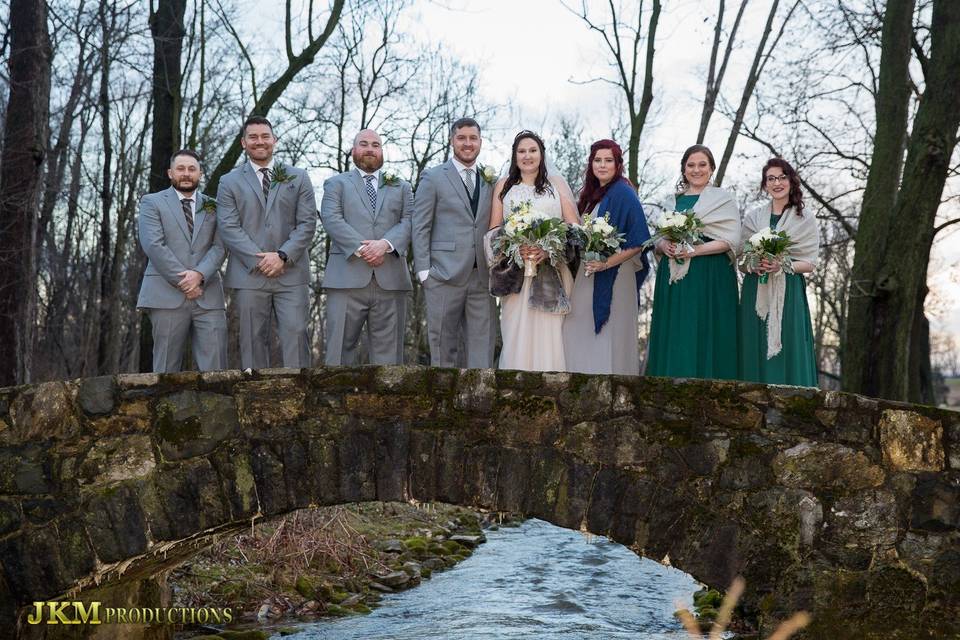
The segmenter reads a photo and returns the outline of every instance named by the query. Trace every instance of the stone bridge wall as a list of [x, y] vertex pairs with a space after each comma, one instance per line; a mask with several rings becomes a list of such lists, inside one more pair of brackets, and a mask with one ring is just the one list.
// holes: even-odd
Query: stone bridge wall
[[711, 586], [722, 588], [738, 573], [746, 577], [745, 613], [767, 625], [800, 608], [816, 616], [810, 638], [939, 638], [960, 636], [960, 413], [877, 401], [847, 394], [722, 382], [401, 367], [306, 370], [127, 375], [0, 389], [0, 628], [12, 628], [18, 607], [91, 586], [145, 577], [194, 553], [217, 533], [248, 526], [253, 518], [279, 515], [305, 506], [376, 500], [432, 500], [521, 512], [564, 526], [606, 535], [645, 556], [669, 562]]

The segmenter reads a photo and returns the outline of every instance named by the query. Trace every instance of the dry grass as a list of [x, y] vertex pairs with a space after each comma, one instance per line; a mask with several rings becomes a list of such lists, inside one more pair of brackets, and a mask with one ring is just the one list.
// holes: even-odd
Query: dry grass
[[[733, 582], [725, 595], [717, 617], [711, 628], [707, 637], [711, 640], [720, 640], [730, 621], [734, 609], [745, 588], [745, 581], [739, 575]], [[811, 619], [810, 615], [806, 612], [801, 611], [796, 613], [778, 627], [768, 640], [786, 640], [809, 624]], [[690, 611], [678, 604], [678, 610], [676, 614], [686, 630], [691, 640], [703, 640], [704, 636], [696, 619]]]

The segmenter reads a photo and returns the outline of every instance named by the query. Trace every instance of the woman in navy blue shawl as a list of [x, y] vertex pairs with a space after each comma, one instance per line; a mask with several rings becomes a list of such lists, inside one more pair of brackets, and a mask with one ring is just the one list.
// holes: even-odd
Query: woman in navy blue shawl
[[633, 186], [623, 174], [623, 160], [621, 148], [613, 140], [599, 140], [592, 145], [578, 208], [581, 215], [593, 212], [599, 217], [609, 214], [610, 223], [626, 237], [620, 251], [603, 262], [584, 262], [578, 271], [571, 300], [571, 313], [565, 318], [563, 327], [565, 358], [568, 370], [587, 373], [610, 373], [639, 374], [638, 325], [639, 292], [650, 266], [640, 246], [650, 237], [643, 211]]

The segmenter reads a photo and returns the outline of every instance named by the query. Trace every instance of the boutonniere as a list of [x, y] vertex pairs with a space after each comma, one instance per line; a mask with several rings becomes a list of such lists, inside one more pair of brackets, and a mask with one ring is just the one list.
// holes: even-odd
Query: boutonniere
[[381, 185], [394, 186], [399, 184], [399, 176], [394, 172], [390, 170], [385, 170], [381, 172]]
[[216, 213], [216, 200], [212, 199], [205, 199], [205, 200], [201, 208], [203, 212], [208, 214], [215, 215]]
[[480, 165], [480, 173], [484, 181], [489, 185], [493, 185], [496, 181], [497, 175], [493, 167], [486, 165]]
[[271, 186], [277, 185], [290, 182], [296, 177], [288, 173], [284, 165], [278, 163], [274, 168], [271, 174]]

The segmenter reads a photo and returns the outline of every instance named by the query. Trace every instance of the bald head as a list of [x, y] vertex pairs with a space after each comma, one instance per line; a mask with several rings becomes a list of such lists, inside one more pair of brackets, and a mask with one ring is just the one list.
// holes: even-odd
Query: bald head
[[360, 169], [369, 173], [377, 170], [383, 165], [382, 142], [380, 137], [373, 129], [363, 129], [355, 135], [352, 154], [354, 162]]

